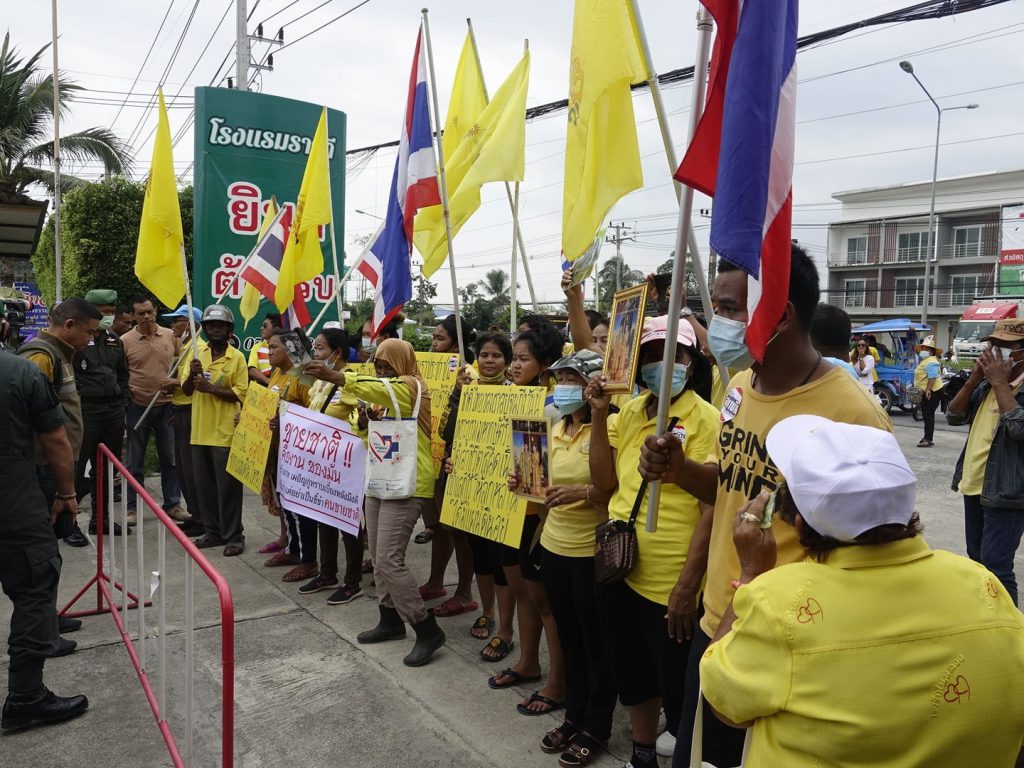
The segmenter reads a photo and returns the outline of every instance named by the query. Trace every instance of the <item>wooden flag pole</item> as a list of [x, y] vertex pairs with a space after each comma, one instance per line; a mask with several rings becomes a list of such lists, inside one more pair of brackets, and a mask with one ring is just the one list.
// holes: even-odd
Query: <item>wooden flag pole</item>
[[515, 230], [518, 223], [518, 214], [520, 183], [515, 181], [514, 190], [513, 217], [513, 236], [509, 294], [510, 296], [510, 333], [514, 333], [517, 327], [517, 240], [515, 236]]
[[[662, 364], [662, 377], [658, 394], [658, 405], [655, 435], [662, 435], [667, 427], [675, 360], [677, 335], [685, 278], [685, 266], [688, 235], [692, 235], [692, 215], [693, 189], [687, 186], [683, 189], [678, 213], [676, 239], [668, 313], [666, 320], [666, 340]], [[706, 79], [703, 75], [707, 70], [710, 52], [712, 23], [707, 11], [701, 5], [697, 22], [698, 34], [695, 73], [702, 75], [694, 78], [687, 143], [691, 142], [703, 110], [705, 98]], [[646, 525], [646, 531], [656, 532], [660, 499], [660, 481], [650, 483]], [[695, 270], [699, 258], [694, 250]], [[711, 307], [709, 298], [705, 310]], [[634, 7], [635, 14], [635, 0], [629, 0]], [[639, 28], [639, 16], [635, 17]]]
[[[454, 314], [456, 318], [456, 327], [460, 366], [465, 362], [465, 350], [459, 306], [458, 287], [453, 249], [453, 239], [451, 229], [449, 201], [447, 190], [441, 131], [431, 131], [435, 138], [435, 142], [439, 172], [439, 178], [448, 251], [448, 259], [451, 282]], [[428, 8], [422, 8], [423, 34], [426, 46], [434, 124], [439, 126], [439, 112], [434, 65], [428, 18]]]
[[[514, 236], [517, 240], [519, 253], [527, 283], [533, 309], [537, 311], [537, 299], [527, 259], [526, 251], [521, 230], [516, 213], [516, 205], [513, 198], [512, 186], [507, 180], [504, 184], [510, 208], [513, 214], [514, 226]], [[474, 30], [471, 19], [467, 17], [467, 24], [475, 60], [479, 75], [481, 86], [484, 92], [485, 103], [489, 103], [489, 98], [484, 77]], [[524, 50], [528, 50], [528, 39], [524, 43]]]

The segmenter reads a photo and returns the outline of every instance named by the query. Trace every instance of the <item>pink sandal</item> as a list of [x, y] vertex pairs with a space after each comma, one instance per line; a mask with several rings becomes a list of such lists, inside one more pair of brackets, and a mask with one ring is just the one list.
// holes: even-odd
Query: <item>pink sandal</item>
[[274, 554], [283, 551], [286, 546], [281, 544], [276, 540], [275, 540], [258, 549], [258, 553], [263, 554]]

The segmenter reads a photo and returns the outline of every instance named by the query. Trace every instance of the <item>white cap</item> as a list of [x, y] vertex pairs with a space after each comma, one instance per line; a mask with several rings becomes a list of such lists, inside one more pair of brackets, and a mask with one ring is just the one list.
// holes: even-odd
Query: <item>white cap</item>
[[836, 422], [814, 415], [800, 415], [783, 419], [771, 429], [767, 437], [767, 448], [772, 460], [785, 478], [789, 493], [802, 517], [819, 534], [847, 542], [875, 527], [890, 524], [907, 525], [913, 513], [916, 495], [916, 479], [892, 433], [875, 428]]

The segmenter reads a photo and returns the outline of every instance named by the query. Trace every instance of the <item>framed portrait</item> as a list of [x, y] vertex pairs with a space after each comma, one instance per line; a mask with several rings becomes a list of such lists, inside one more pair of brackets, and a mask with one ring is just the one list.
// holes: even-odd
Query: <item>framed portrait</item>
[[619, 291], [614, 294], [612, 308], [609, 320], [609, 332], [602, 374], [606, 381], [604, 391], [612, 394], [633, 393], [639, 349], [639, 342], [642, 332], [649, 284], [645, 282], [640, 285]]
[[518, 479], [518, 485], [513, 492], [516, 496], [538, 502], [544, 502], [546, 491], [550, 484], [549, 443], [549, 432], [550, 422], [546, 419], [526, 419], [512, 418], [511, 422], [512, 468]]

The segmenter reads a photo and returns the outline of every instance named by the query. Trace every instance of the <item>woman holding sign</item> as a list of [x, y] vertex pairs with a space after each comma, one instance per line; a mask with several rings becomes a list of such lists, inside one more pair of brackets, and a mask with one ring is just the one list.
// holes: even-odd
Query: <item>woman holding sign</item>
[[[417, 365], [413, 347], [406, 341], [388, 338], [377, 347], [372, 358], [377, 377], [357, 376], [332, 369], [318, 360], [306, 367], [311, 376], [339, 385], [346, 395], [389, 409], [393, 418], [415, 421], [416, 445], [409, 446], [395, 437], [400, 431], [387, 428], [388, 421], [375, 422], [369, 431], [370, 479], [365, 501], [365, 521], [378, 591], [380, 619], [377, 626], [358, 635], [357, 642], [365, 644], [405, 638], [405, 623], [412, 625], [417, 637], [414, 649], [403, 659], [406, 666], [423, 666], [447, 640], [433, 616], [426, 610], [415, 579], [406, 566], [405, 554], [422, 507], [433, 499], [434, 469], [431, 446], [430, 394]], [[374, 467], [386, 467], [392, 474], [376, 483]], [[414, 458], [414, 466], [410, 476], [403, 461]], [[387, 472], [380, 469], [382, 479]]]
[[[648, 390], [625, 404], [619, 414], [608, 416], [609, 396], [602, 391], [602, 378], [592, 378], [584, 393], [593, 415], [589, 460], [591, 481], [600, 491], [612, 494], [608, 506], [610, 519], [628, 521], [638, 496], [642, 499], [635, 525], [638, 554], [636, 565], [623, 581], [597, 585], [597, 597], [611, 669], [622, 702], [629, 710], [632, 729], [634, 768], [657, 768], [656, 746], [659, 709], [664, 707], [671, 737], [680, 716], [687, 657], [706, 563], [707, 542], [693, 541], [694, 557], [687, 556], [701, 512], [698, 500], [675, 485], [662, 485], [657, 531], [646, 532], [646, 488], [638, 472], [640, 450], [646, 436], [654, 433], [666, 338], [667, 316], [648, 319], [640, 335], [637, 381]], [[669, 417], [678, 419], [673, 429], [688, 455], [705, 458], [713, 451], [720, 427], [718, 413], [710, 404], [711, 370], [709, 361], [699, 352], [697, 338], [691, 324], [680, 321], [675, 342], [676, 352]]]

